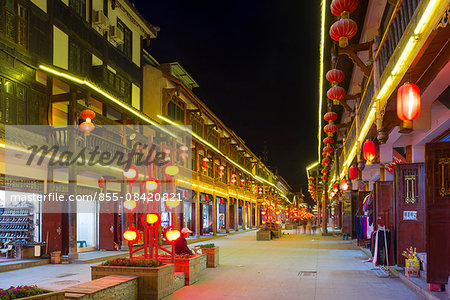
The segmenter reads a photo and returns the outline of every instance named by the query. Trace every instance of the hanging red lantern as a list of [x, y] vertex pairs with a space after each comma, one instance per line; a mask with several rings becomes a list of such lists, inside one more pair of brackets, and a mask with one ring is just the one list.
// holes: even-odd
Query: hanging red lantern
[[188, 147], [184, 145], [179, 147], [180, 154], [179, 155], [180, 159], [184, 160], [188, 158]]
[[[327, 112], [324, 116], [324, 120], [328, 122], [332, 122], [336, 121], [336, 120], [338, 117], [337, 113], [330, 111], [331, 112]], [[345, 89], [344, 92], [345, 94]]]
[[334, 150], [334, 148], [330, 146], [327, 145], [327, 146], [323, 148], [323, 152], [326, 153], [332, 153]]
[[224, 175], [224, 171], [223, 173], [224, 169], [224, 166], [220, 165], [218, 167], [218, 175], [221, 179]]
[[103, 189], [105, 185], [105, 181], [104, 177], [101, 176], [98, 180], [98, 185], [100, 189]]
[[327, 157], [325, 157], [322, 161], [322, 166], [324, 166], [324, 167], [329, 165], [331, 161], [331, 159]]
[[307, 179], [311, 182], [313, 182], [315, 180], [314, 177], [310, 177]]
[[348, 44], [348, 40], [352, 38], [356, 35], [357, 31], [357, 24], [351, 19], [345, 18], [347, 19], [341, 19], [335, 22], [331, 27], [329, 33], [331, 38], [336, 41], [339, 41], [339, 46], [342, 47], [346, 47]]
[[207, 195], [205, 195], [205, 202], [208, 202], [209, 200], [209, 196]]
[[325, 181], [329, 178], [327, 176], [323, 176], [321, 177], [322, 181]]
[[208, 170], [209, 168], [209, 159], [207, 157], [203, 157], [201, 161], [202, 161], [202, 167], [204, 170]]
[[327, 174], [329, 171], [329, 169], [325, 169], [327, 168], [321, 170], [322, 175], [323, 174]]
[[136, 242], [139, 236], [139, 235], [138, 231], [134, 228], [130, 228], [124, 232], [123, 235], [124, 239], [128, 241], [129, 243], [133, 243]]
[[337, 132], [337, 126], [333, 124], [327, 124], [324, 128], [324, 132], [329, 134], [333, 134], [333, 133]]
[[245, 179], [240, 179], [240, 187], [244, 187], [245, 183]]
[[346, 179], [344, 178], [341, 182], [341, 189], [344, 193], [345, 192], [348, 190], [348, 184]]
[[368, 165], [370, 165], [374, 159], [375, 157], [375, 145], [373, 141], [369, 140], [367, 140], [363, 145], [363, 154], [364, 158], [367, 162]]
[[231, 183], [234, 184], [236, 183], [236, 176], [237, 175], [233, 174], [231, 176]]
[[333, 15], [344, 18], [348, 18], [349, 14], [353, 13], [356, 9], [358, 5], [358, 0], [333, 0], [330, 6], [331, 11]]
[[358, 172], [357, 167], [353, 166], [352, 165], [349, 169], [349, 179], [351, 180], [355, 180], [357, 177]]
[[334, 139], [331, 137], [326, 137], [323, 141], [323, 143], [329, 145], [334, 143]]
[[174, 243], [181, 235], [181, 233], [179, 230], [175, 229], [171, 226], [165, 230], [164, 235], [165, 239], [170, 243]]
[[90, 121], [85, 121], [80, 124], [80, 129], [87, 135], [92, 131], [95, 129], [95, 128], [94, 124]]
[[397, 94], [397, 115], [399, 119], [403, 121], [403, 127], [408, 129], [412, 129], [412, 121], [418, 117], [420, 113], [421, 104], [420, 95], [420, 91], [419, 87], [415, 84], [411, 83], [406, 83], [399, 88]]
[[95, 112], [89, 109], [84, 109], [86, 110], [81, 111], [80, 115], [83, 119], [91, 121], [95, 116], [96, 115]]
[[343, 81], [345, 78], [344, 72], [338, 69], [332, 69], [327, 72], [326, 77], [327, 80], [332, 83], [333, 86], [337, 85], [338, 83]]
[[338, 192], [339, 188], [337, 184], [334, 184], [333, 187], [333, 192], [336, 193]]
[[[342, 100], [346, 94], [345, 89], [339, 86], [332, 86], [327, 92], [327, 97], [331, 100], [333, 100], [333, 104], [337, 105], [340, 103], [339, 100]], [[337, 120], [337, 114], [335, 113], [336, 118]]]

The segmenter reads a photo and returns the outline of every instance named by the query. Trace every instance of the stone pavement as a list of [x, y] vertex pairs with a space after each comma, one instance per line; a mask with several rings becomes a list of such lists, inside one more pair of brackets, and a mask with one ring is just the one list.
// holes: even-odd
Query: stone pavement
[[[220, 246], [220, 267], [213, 269], [207, 269], [201, 273], [200, 281], [194, 285], [181, 288], [167, 299], [272, 299], [424, 299], [409, 289], [397, 278], [380, 278], [375, 271], [371, 269], [372, 265], [364, 262], [367, 257], [349, 241], [342, 241], [338, 237], [317, 235], [313, 236], [292, 234], [296, 231], [279, 239], [268, 241], [256, 241], [256, 232], [252, 231], [217, 239], [212, 242]], [[6, 288], [12, 285], [35, 284], [46, 288], [61, 289], [90, 280], [90, 264], [71, 264], [69, 265], [47, 265], [0, 273], [0, 288]]]

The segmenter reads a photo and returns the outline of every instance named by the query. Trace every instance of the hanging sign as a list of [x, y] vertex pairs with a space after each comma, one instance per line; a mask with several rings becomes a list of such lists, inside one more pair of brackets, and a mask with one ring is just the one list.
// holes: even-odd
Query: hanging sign
[[397, 150], [393, 149], [393, 161], [390, 163], [385, 164], [384, 167], [389, 173], [393, 174], [394, 169], [397, 164], [401, 164], [406, 163], [406, 158], [400, 153]]

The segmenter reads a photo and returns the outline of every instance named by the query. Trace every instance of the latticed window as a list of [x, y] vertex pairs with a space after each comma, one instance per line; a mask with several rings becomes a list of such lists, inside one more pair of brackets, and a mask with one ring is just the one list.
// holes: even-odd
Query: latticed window
[[123, 43], [119, 45], [118, 46], [117, 48], [124, 53], [127, 57], [131, 58], [132, 56], [132, 33], [130, 29], [119, 19], [117, 19], [117, 28], [123, 32]]
[[22, 125], [26, 124], [27, 116], [26, 108], [27, 96], [27, 90], [24, 86], [14, 82], [6, 78], [0, 77], [0, 122], [7, 124], [16, 125]]
[[167, 114], [169, 118], [173, 120], [181, 123], [184, 124], [184, 117], [185, 105], [181, 100], [174, 96], [173, 96], [171, 100], [168, 103], [167, 110]]
[[218, 143], [219, 135], [218, 131], [217, 131], [213, 129], [209, 130], [208, 138], [208, 142], [212, 145], [216, 147], [218, 147]]
[[203, 137], [203, 121], [201, 117], [195, 114], [196, 115], [192, 115], [192, 122], [191, 120], [192, 131], [196, 134], [201, 137]]
[[81, 75], [86, 75], [88, 71], [89, 61], [90, 57], [88, 52], [83, 49], [75, 42], [71, 39], [69, 41], [69, 71]]
[[27, 8], [21, 2], [13, 0], [0, 0], [0, 33], [8, 40], [25, 48], [27, 48], [28, 44], [28, 31], [27, 12]]
[[86, 20], [86, 0], [70, 0], [69, 2], [69, 6], [84, 20]]

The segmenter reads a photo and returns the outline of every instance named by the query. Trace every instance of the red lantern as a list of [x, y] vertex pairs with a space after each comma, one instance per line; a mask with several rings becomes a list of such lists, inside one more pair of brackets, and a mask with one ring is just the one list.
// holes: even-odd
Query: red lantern
[[325, 168], [326, 169], [322, 169], [321, 172], [322, 174], [326, 174], [330, 171], [329, 170]]
[[231, 183], [234, 184], [236, 183], [236, 176], [237, 175], [233, 174], [231, 176]]
[[264, 215], [262, 216], [266, 215], [266, 211], [262, 210], [264, 211], [261, 211], [261, 215]]
[[105, 179], [101, 176], [98, 180], [98, 185], [100, 189], [104, 188], [105, 184]]
[[334, 139], [331, 137], [326, 137], [323, 141], [324, 144], [332, 144], [334, 143]]
[[354, 12], [358, 5], [358, 0], [333, 0], [330, 6], [331, 11], [333, 15], [340, 17], [341, 16], [344, 18], [348, 18], [349, 14]]
[[[344, 88], [343, 88], [339, 86], [332, 86], [327, 92], [327, 96], [331, 101], [332, 99], [334, 104], [339, 104], [339, 100], [343, 99], [346, 93]], [[337, 113], [336, 115], [336, 120], [337, 118]]]
[[344, 193], [345, 192], [348, 190], [348, 184], [346, 179], [344, 178], [341, 182], [341, 189]]
[[129, 228], [128, 230], [123, 233], [123, 235], [124, 239], [128, 241], [129, 243], [133, 243], [136, 242], [139, 236], [139, 235], [138, 231], [134, 228]]
[[325, 181], [329, 178], [327, 176], [323, 176], [321, 177], [322, 181]]
[[323, 152], [326, 153], [332, 153], [334, 150], [334, 148], [330, 146], [327, 146], [323, 148]]
[[159, 224], [160, 220], [160, 215], [157, 213], [150, 213], [143, 215], [145, 218], [145, 223], [146, 223], [151, 226]]
[[404, 127], [412, 130], [412, 121], [418, 117], [420, 113], [421, 104], [420, 95], [420, 90], [418, 86], [412, 83], [406, 83], [399, 88], [397, 94], [397, 114], [398, 118], [404, 122]]
[[334, 184], [333, 187], [333, 192], [336, 193], [338, 192], [339, 188], [337, 184]]
[[[328, 122], [336, 121], [337, 117], [338, 117], [337, 113], [333, 112], [329, 111], [331, 112], [327, 112], [324, 116], [324, 120]], [[344, 91], [344, 96], [345, 94], [345, 89]], [[341, 89], [343, 90], [342, 87]]]
[[311, 182], [315, 181], [314, 180], [314, 177], [310, 177], [307, 179]]
[[87, 109], [83, 110], [80, 114], [81, 118], [82, 118], [88, 121], [88, 120], [91, 121], [95, 116], [96, 115], [95, 112], [89, 109]]
[[93, 123], [89, 120], [89, 121], [82, 122], [80, 125], [80, 129], [87, 134], [88, 134], [95, 129], [95, 127]]
[[345, 76], [343, 71], [336, 69], [332, 69], [327, 72], [326, 77], [327, 80], [332, 83], [333, 86], [337, 85], [337, 84], [345, 79]]
[[346, 47], [348, 44], [348, 40], [352, 38], [356, 35], [357, 31], [357, 24], [351, 19], [345, 18], [347, 19], [341, 19], [334, 23], [331, 27], [329, 33], [331, 38], [336, 41], [339, 41], [339, 46], [342, 47]]
[[329, 134], [333, 134], [333, 133], [337, 132], [337, 126], [333, 124], [327, 124], [324, 128], [324, 132]]
[[322, 164], [323, 166], [328, 165], [330, 164], [331, 160], [331, 159], [327, 157], [322, 160]]
[[374, 159], [375, 157], [375, 145], [373, 141], [369, 140], [367, 140], [363, 145], [363, 154], [364, 158], [367, 162], [368, 165], [370, 165]]
[[207, 157], [203, 157], [201, 161], [202, 161], [202, 167], [204, 170], [208, 170], [209, 168], [209, 159]]
[[356, 179], [357, 177], [358, 172], [357, 167], [353, 166], [352, 165], [349, 169], [349, 179], [352, 180]]
[[167, 228], [164, 234], [165, 238], [169, 243], [173, 243], [181, 236], [181, 232], [180, 231], [176, 229], [172, 229], [172, 226], [171, 226]]

